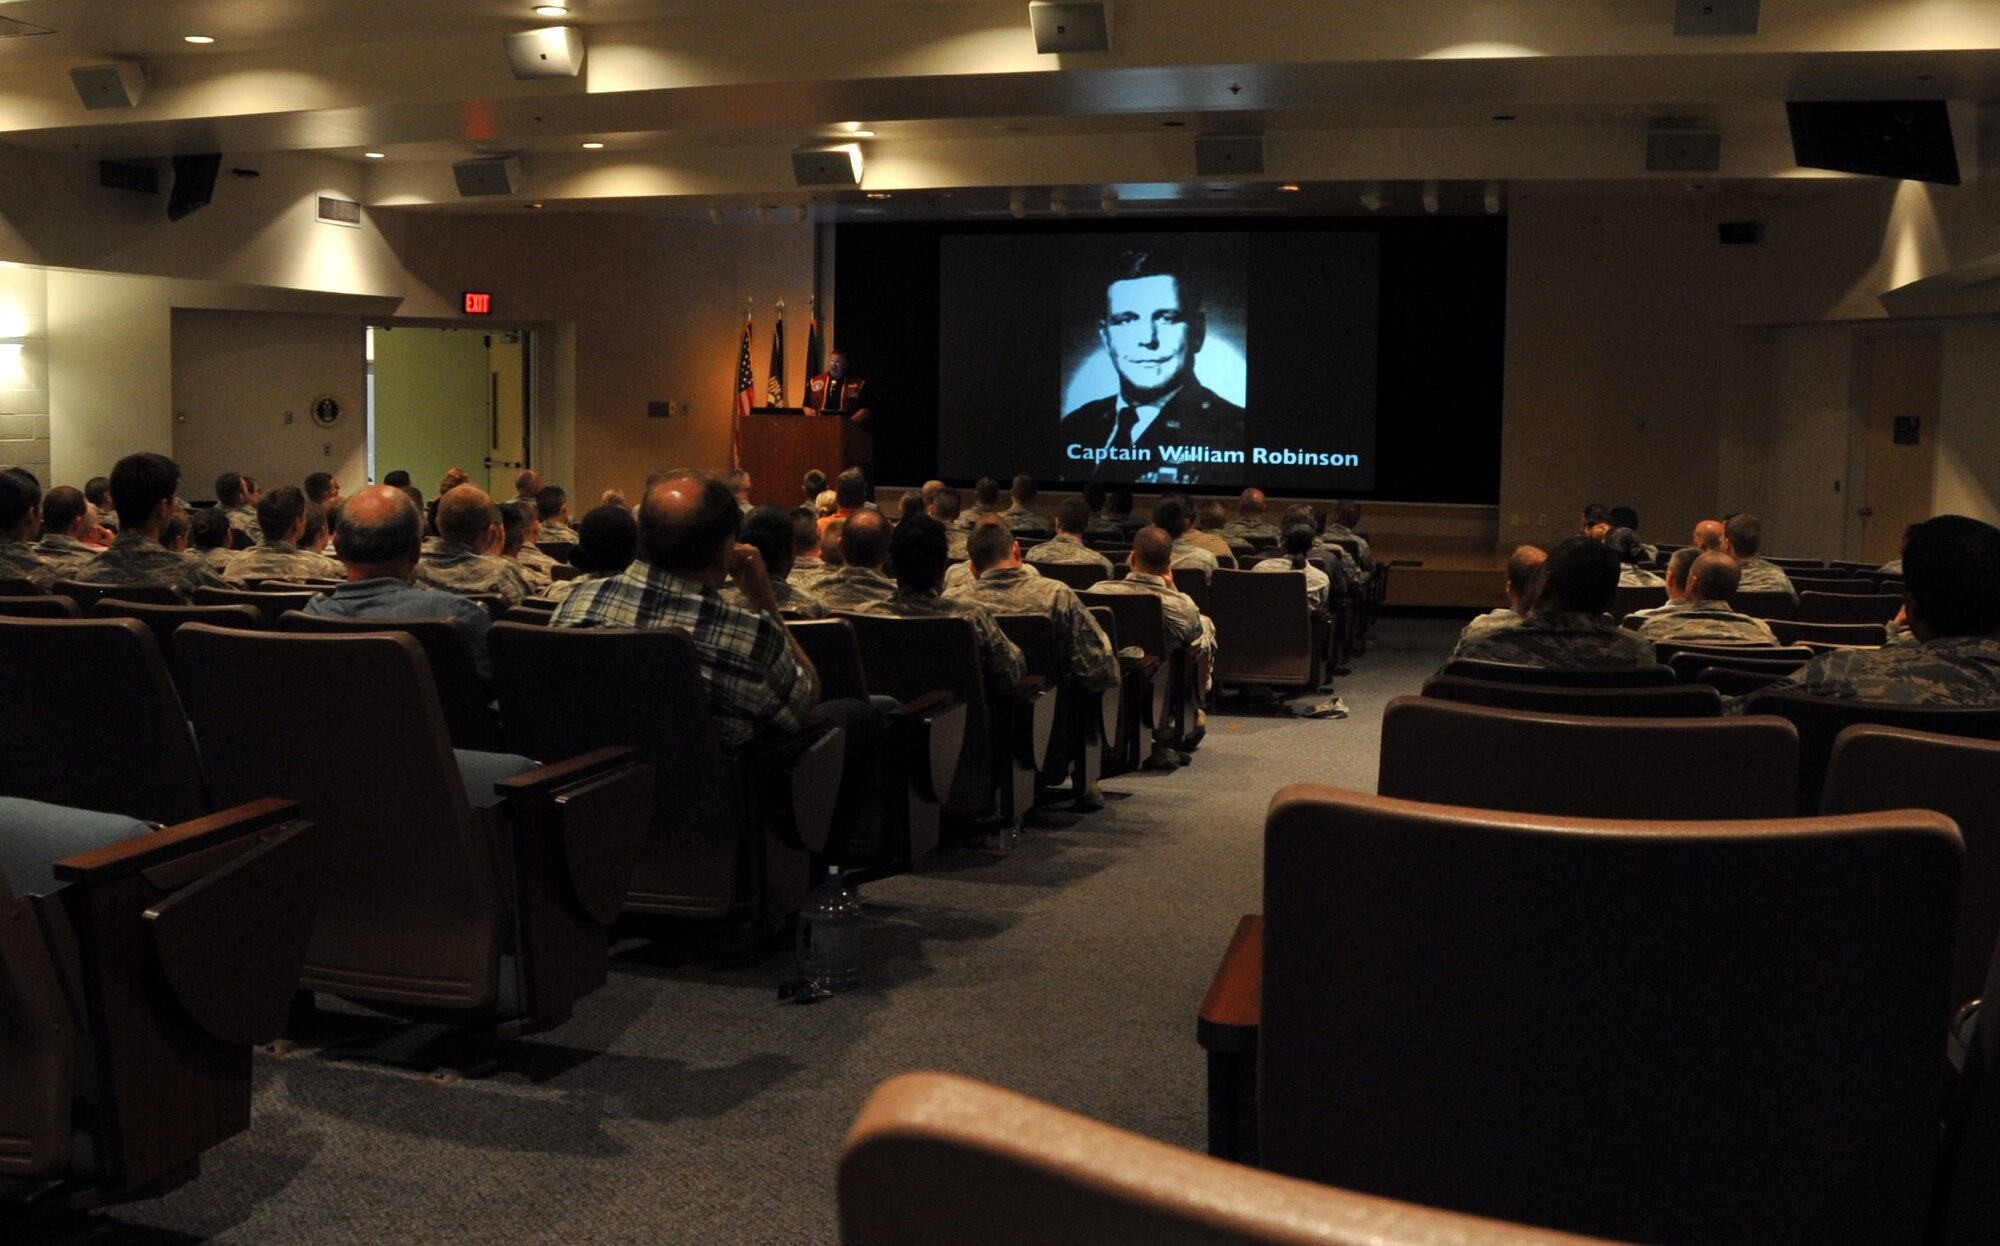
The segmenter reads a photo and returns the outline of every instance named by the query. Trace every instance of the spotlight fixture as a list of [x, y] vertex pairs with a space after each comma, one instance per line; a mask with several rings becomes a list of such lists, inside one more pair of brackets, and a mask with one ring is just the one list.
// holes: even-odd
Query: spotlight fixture
[[211, 44], [215, 42], [214, 37], [203, 35], [188, 35], [184, 37], [184, 41], [192, 44], [203, 45]]
[[1424, 210], [1427, 214], [1436, 214], [1441, 208], [1439, 183], [1435, 178], [1424, 182], [1422, 197], [1422, 203]]
[[387, 154], [377, 151], [368, 151], [363, 153], [366, 159], [375, 160], [385, 159]]
[[708, 216], [712, 224], [719, 225], [723, 223], [723, 212], [720, 207], [712, 206], [708, 210]]
[[1359, 199], [1361, 206], [1372, 213], [1381, 211], [1385, 204], [1380, 183], [1372, 181], [1365, 184]]
[[1012, 193], [1009, 202], [1009, 211], [1016, 220], [1023, 219], [1028, 215], [1028, 207], [1025, 192], [1017, 190]]
[[606, 144], [601, 141], [589, 141], [581, 144], [582, 149], [587, 150], [601, 150], [605, 148]]
[[1489, 214], [1498, 214], [1501, 209], [1501, 194], [1500, 183], [1496, 180], [1489, 180], [1486, 184], [1483, 204], [1485, 212]]
[[865, 128], [848, 131], [847, 136], [857, 138], [871, 138], [876, 136], [876, 130]]
[[1301, 191], [1300, 185], [1295, 183], [1286, 183], [1281, 185], [1277, 188], [1283, 192], [1288, 192], [1293, 193]]

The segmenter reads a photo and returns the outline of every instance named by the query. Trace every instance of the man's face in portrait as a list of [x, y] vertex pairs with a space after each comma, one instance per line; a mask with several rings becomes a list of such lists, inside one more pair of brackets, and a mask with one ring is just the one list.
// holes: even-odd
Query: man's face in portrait
[[1107, 290], [1107, 312], [1099, 330], [1127, 394], [1139, 398], [1162, 395], [1185, 382], [1202, 343], [1205, 325], [1201, 312], [1184, 310], [1177, 277], [1161, 274], [1111, 282]]

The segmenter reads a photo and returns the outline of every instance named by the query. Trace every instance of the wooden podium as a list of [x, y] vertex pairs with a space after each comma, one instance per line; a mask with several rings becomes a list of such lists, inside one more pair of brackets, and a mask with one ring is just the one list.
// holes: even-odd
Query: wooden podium
[[751, 473], [753, 501], [789, 506], [798, 504], [798, 491], [806, 473], [815, 469], [825, 472], [830, 482], [845, 467], [870, 461], [872, 441], [866, 427], [857, 427], [840, 415], [810, 416], [798, 408], [754, 408], [748, 416], [738, 416], [735, 430], [740, 453], [740, 466]]

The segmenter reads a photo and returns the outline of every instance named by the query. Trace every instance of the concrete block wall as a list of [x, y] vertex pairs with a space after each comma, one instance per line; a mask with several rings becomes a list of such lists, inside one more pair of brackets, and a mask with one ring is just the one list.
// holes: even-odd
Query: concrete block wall
[[50, 410], [47, 348], [46, 273], [41, 269], [10, 265], [0, 267], [0, 466], [22, 466], [33, 472], [46, 488], [55, 483], [50, 474]]

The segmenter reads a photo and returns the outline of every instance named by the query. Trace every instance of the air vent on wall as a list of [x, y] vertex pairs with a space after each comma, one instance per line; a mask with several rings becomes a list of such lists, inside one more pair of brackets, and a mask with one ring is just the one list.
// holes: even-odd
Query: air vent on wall
[[319, 222], [357, 227], [362, 223], [361, 206], [358, 202], [320, 195], [317, 200], [317, 218]]

